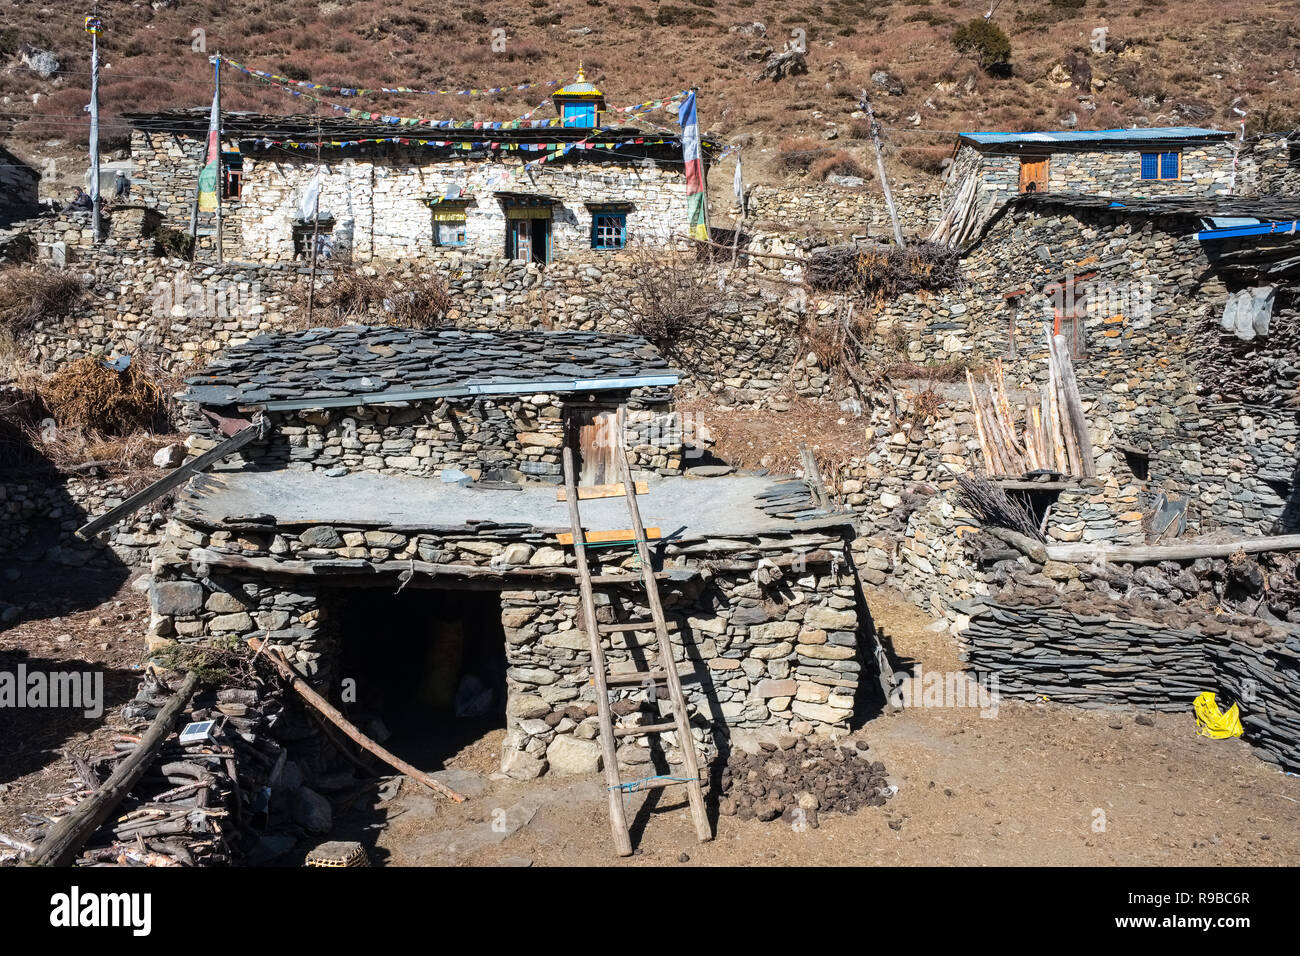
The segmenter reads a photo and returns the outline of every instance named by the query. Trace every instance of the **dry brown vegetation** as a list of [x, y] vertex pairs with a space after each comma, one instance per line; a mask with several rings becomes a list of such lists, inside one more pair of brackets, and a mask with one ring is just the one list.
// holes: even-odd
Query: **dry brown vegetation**
[[[1293, 126], [1300, 100], [1300, 36], [1292, 0], [1247, 0], [1224, 8], [1189, 0], [1155, 0], [1128, 7], [1103, 0], [1023, 0], [1000, 7], [995, 18], [1011, 40], [1011, 77], [990, 77], [950, 43], [955, 28], [986, 10], [938, 0], [835, 0], [793, 8], [776, 0], [655, 3], [648, 0], [560, 0], [523, 6], [511, 0], [485, 0], [468, 9], [419, 0], [342, 0], [306, 5], [257, 0], [188, 0], [177, 5], [115, 4], [104, 6], [104, 139], [109, 150], [126, 145], [127, 128], [112, 117], [120, 112], [206, 104], [212, 76], [206, 53], [218, 49], [255, 66], [332, 85], [497, 86], [570, 77], [581, 59], [589, 75], [620, 106], [698, 85], [702, 126], [724, 138], [750, 132], [756, 140], [744, 155], [750, 181], [783, 176], [776, 145], [795, 130], [816, 136], [833, 123], [840, 131], [834, 149], [866, 147], [864, 125], [853, 121], [858, 90], [875, 70], [887, 69], [903, 80], [906, 92], [896, 96], [871, 88], [890, 152], [891, 175], [928, 175], [896, 150], [951, 145], [951, 130], [1053, 128], [1067, 111], [1076, 111], [1080, 128], [1193, 122], [1232, 128], [1235, 107], [1247, 109], [1249, 128]], [[89, 51], [79, 12], [16, 0], [0, 0], [0, 92], [14, 103], [0, 119], [0, 138], [17, 131], [28, 154], [54, 139], [84, 143]], [[350, 104], [409, 116], [511, 119], [537, 106], [546, 91], [534, 89], [491, 96], [364, 97]], [[222, 98], [227, 107], [282, 113], [316, 110], [316, 105], [227, 69]], [[808, 75], [754, 85], [764, 49], [779, 50], [795, 29], [806, 32]], [[68, 72], [45, 81], [17, 64], [14, 53], [23, 42], [54, 50]], [[1095, 90], [1078, 90], [1051, 80], [1052, 69], [1080, 49], [1091, 63]], [[1121, 53], [1095, 57], [1086, 53], [1090, 32], [1104, 25]], [[731, 33], [730, 27], [758, 20], [766, 25], [766, 37]], [[192, 50], [194, 28], [205, 29], [207, 52]], [[492, 30], [506, 29], [506, 50], [492, 50]], [[725, 177], [714, 177], [718, 196], [730, 186]], [[654, 122], [671, 123], [671, 116], [652, 114]]]
[[0, 267], [0, 330], [16, 343], [39, 322], [60, 317], [69, 313], [87, 297], [87, 289], [83, 281], [73, 273], [48, 266], [16, 264]]
[[715, 326], [713, 321], [727, 301], [727, 296], [718, 286], [716, 270], [709, 263], [709, 256], [665, 252], [641, 245], [632, 245], [625, 254], [633, 259], [629, 282], [611, 284], [602, 289], [603, 302], [614, 317], [623, 320], [631, 331], [644, 337], [671, 358], [689, 365], [689, 357], [695, 348], [708, 342]]
[[157, 428], [165, 422], [165, 396], [159, 385], [133, 362], [120, 372], [108, 367], [96, 356], [87, 356], [64, 365], [41, 386], [40, 395], [60, 429], [81, 429], [112, 436], [122, 436]]
[[453, 303], [444, 281], [435, 274], [402, 274], [392, 269], [379, 269], [339, 264], [334, 266], [332, 274], [324, 279], [315, 293], [309, 318], [307, 288], [299, 288], [297, 295], [297, 310], [290, 328], [330, 328], [350, 324], [378, 324], [413, 329], [436, 329], [446, 324], [446, 314]]

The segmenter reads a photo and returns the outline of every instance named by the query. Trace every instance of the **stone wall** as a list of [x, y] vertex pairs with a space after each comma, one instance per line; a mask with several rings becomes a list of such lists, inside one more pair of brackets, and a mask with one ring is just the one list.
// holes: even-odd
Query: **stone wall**
[[1240, 156], [1238, 178], [1241, 195], [1256, 197], [1271, 196], [1293, 198], [1300, 194], [1300, 137], [1293, 133], [1262, 134], [1248, 141]]
[[[474, 479], [563, 481], [562, 450], [565, 434], [565, 396], [543, 393], [519, 397], [442, 400], [268, 414], [269, 437], [249, 444], [218, 466], [222, 470], [279, 468], [322, 471], [332, 476], [361, 472], [437, 477], [443, 469], [460, 470]], [[646, 408], [644, 400], [633, 397], [628, 411], [626, 445], [634, 473], [638, 476], [679, 474], [684, 463], [682, 419], [659, 401]], [[186, 441], [193, 454], [201, 453], [224, 439], [193, 407], [185, 427], [192, 437]]]
[[[168, 523], [166, 540], [153, 561], [150, 634], [153, 647], [172, 639], [192, 643], [266, 637], [282, 647], [295, 667], [325, 691], [337, 686], [340, 643], [349, 638], [331, 626], [328, 598], [366, 578], [371, 586], [406, 569], [416, 576], [405, 586], [419, 587], [435, 578], [452, 586], [468, 566], [499, 580], [507, 669], [507, 735], [502, 768], [516, 777], [535, 777], [561, 752], [565, 766], [582, 757], [595, 770], [594, 687], [573, 572], [574, 553], [543, 533], [510, 527], [401, 533], [376, 527], [200, 526], [181, 514]], [[674, 628], [674, 654], [694, 716], [693, 730], [707, 755], [733, 730], [771, 727], [802, 734], [843, 732], [853, 714], [865, 660], [859, 614], [864, 600], [839, 532], [830, 530], [717, 539], [686, 536], [664, 545], [664, 561], [673, 578], [662, 585], [665, 606]], [[659, 697], [638, 686], [619, 691], [614, 708], [625, 724], [654, 718]], [[630, 633], [611, 638], [610, 669], [616, 672], [634, 669], [648, 643], [646, 634]], [[592, 558], [609, 574], [632, 565], [629, 548], [604, 548]], [[643, 744], [629, 738], [620, 750], [620, 762], [633, 769], [650, 761]], [[779, 579], [760, 586], [750, 575], [764, 557]], [[612, 621], [614, 598], [599, 597], [598, 619]], [[648, 614], [629, 597], [619, 620]], [[348, 591], [352, 596], [390, 594], [391, 586]], [[320, 574], [303, 571], [312, 562], [323, 566]]]
[[0, 218], [37, 206], [40, 176], [36, 170], [21, 160], [8, 150], [0, 145]]
[[[746, 218], [765, 229], [807, 233], [850, 230], [855, 234], [892, 239], [892, 222], [879, 187], [872, 184], [856, 187], [816, 184], [799, 184], [788, 186], [753, 185], [746, 192]], [[939, 196], [918, 187], [898, 186], [892, 192], [904, 235], [925, 235], [932, 229], [941, 211]], [[739, 207], [734, 204], [727, 214], [736, 222], [739, 218]]]
[[[161, 368], [182, 371], [204, 364], [226, 346], [245, 342], [259, 334], [301, 323], [308, 269], [300, 264], [203, 266], [112, 249], [77, 249], [70, 265], [89, 280], [95, 299], [71, 317], [38, 326], [27, 353], [31, 364], [50, 368], [95, 349], [150, 354]], [[689, 390], [708, 390], [762, 403], [827, 392], [831, 384], [824, 370], [806, 368], [795, 360], [802, 352], [798, 329], [810, 304], [791, 284], [789, 263], [744, 257], [735, 269], [718, 265], [729, 292], [719, 313], [708, 320], [712, 329], [688, 350], [666, 351]], [[501, 259], [485, 261], [465, 257], [414, 266], [397, 264], [398, 269], [427, 269], [445, 277], [453, 301], [447, 320], [459, 328], [636, 331], [614, 308], [626, 298], [610, 291], [629, 285], [640, 266], [634, 254], [588, 254], [544, 267]], [[764, 241], [761, 247], [787, 255], [790, 251], [778, 238]], [[322, 288], [331, 281], [327, 271], [318, 280]], [[386, 318], [378, 311], [373, 320], [381, 324]]]

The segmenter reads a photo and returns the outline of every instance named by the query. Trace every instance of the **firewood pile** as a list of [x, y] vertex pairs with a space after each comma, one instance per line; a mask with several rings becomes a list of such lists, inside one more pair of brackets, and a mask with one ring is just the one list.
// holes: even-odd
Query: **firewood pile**
[[764, 742], [757, 753], [733, 752], [721, 774], [720, 814], [767, 822], [779, 819], [791, 824], [801, 822], [816, 829], [819, 813], [835, 812], [849, 814], [865, 806], [882, 806], [897, 790], [887, 781], [884, 763], [871, 760], [868, 743], [859, 739], [851, 745], [790, 735], [774, 743]]
[[[233, 686], [199, 692], [126, 797], [82, 847], [75, 865], [182, 866], [226, 865], [234, 861], [252, 834], [251, 827], [266, 811], [258, 802], [285, 762], [285, 751], [268, 733], [283, 710], [278, 684], [262, 684], [248, 673]], [[122, 709], [128, 732], [117, 735], [111, 751], [87, 758], [69, 756], [75, 776], [59, 800], [70, 814], [107, 781], [119, 764], [128, 759], [142, 743], [138, 730], [151, 724], [173, 692], [150, 671], [134, 699]], [[43, 838], [64, 814], [24, 815], [33, 825], [23, 838], [38, 852]], [[213, 721], [206, 738], [183, 744], [179, 738], [187, 725]]]
[[812, 252], [807, 261], [806, 278], [811, 288], [828, 291], [856, 291], [894, 296], [915, 291], [959, 287], [962, 281], [956, 253], [952, 250], [929, 242], [918, 242], [905, 247], [876, 244], [846, 244], [823, 247]]

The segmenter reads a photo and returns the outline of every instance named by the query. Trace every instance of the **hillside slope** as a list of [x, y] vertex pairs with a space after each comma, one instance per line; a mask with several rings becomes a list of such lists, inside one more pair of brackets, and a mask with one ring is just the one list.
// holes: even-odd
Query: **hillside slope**
[[[702, 126], [726, 140], [745, 137], [748, 178], [779, 181], [786, 173], [776, 161], [782, 138], [824, 135], [868, 167], [864, 124], [852, 118], [860, 88], [871, 87], [899, 175], [935, 170], [951, 146], [951, 132], [964, 129], [1089, 128], [1187, 123], [1233, 128], [1244, 108], [1250, 130], [1295, 126], [1300, 95], [1300, 31], [1293, 0], [1245, 0], [1227, 7], [1190, 0], [1143, 0], [1126, 8], [1112, 0], [995, 0], [995, 17], [1013, 44], [1010, 76], [992, 77], [955, 51], [949, 39], [956, 26], [986, 13], [988, 0], [840, 0], [792, 5], [772, 0], [482, 0], [341, 0], [289, 4], [267, 0], [103, 0], [102, 81], [106, 150], [125, 147], [127, 127], [110, 117], [124, 111], [207, 104], [212, 90], [208, 54], [216, 50], [255, 67], [334, 86], [500, 86], [570, 78], [580, 60], [614, 105], [627, 105], [698, 86]], [[79, 12], [27, 0], [0, 0], [0, 139], [34, 162], [65, 153], [76, 166], [76, 146], [85, 142], [89, 47]], [[406, 116], [511, 119], [539, 105], [546, 89], [489, 96], [401, 96], [323, 99]], [[228, 69], [222, 82], [225, 107], [282, 113], [331, 109]], [[808, 73], [778, 82], [754, 83], [765, 53], [782, 48], [797, 30], [806, 37]], [[43, 78], [22, 60], [29, 46], [53, 52], [61, 71]], [[1110, 53], [1090, 53], [1089, 40], [1096, 27], [1107, 27]], [[892, 92], [870, 80], [881, 69], [893, 73]]]

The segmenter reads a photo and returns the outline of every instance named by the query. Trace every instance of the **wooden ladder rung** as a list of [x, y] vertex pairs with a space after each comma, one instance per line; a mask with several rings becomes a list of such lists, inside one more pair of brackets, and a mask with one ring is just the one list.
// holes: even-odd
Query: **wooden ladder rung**
[[690, 778], [682, 778], [680, 779], [657, 779], [641, 782], [637, 782], [635, 787], [631, 788], [631, 792], [636, 792], [644, 790], [648, 790], [663, 789], [669, 787], [695, 783], [704, 784], [705, 780], [694, 780]]
[[[640, 575], [607, 574], [605, 575], [595, 575], [590, 578], [592, 585], [637, 585], [644, 586], [644, 578]], [[662, 572], [658, 572], [656, 576], [665, 576]]]
[[619, 686], [638, 685], [648, 682], [658, 682], [667, 680], [667, 672], [661, 669], [653, 669], [651, 670], [636, 671], [629, 673], [611, 674], [606, 677], [606, 686]]
[[645, 735], [677, 729], [676, 720], [653, 724], [649, 724], [621, 727], [615, 727], [613, 731], [616, 737], [636, 735]]
[[[622, 622], [598, 625], [598, 631], [602, 634], [642, 631], [656, 631], [656, 625], [654, 621], [637, 621], [635, 622]], [[676, 622], [667, 620], [666, 625], [669, 631], [676, 629]]]

